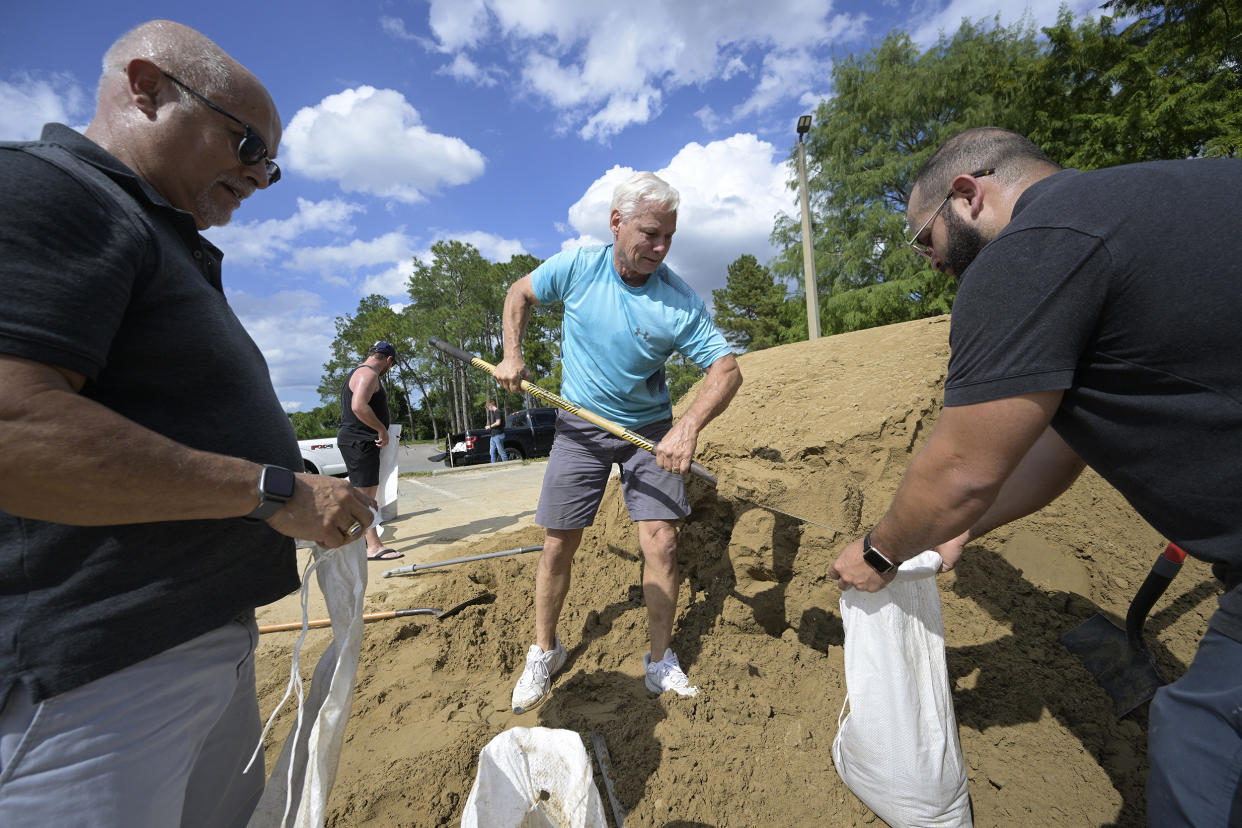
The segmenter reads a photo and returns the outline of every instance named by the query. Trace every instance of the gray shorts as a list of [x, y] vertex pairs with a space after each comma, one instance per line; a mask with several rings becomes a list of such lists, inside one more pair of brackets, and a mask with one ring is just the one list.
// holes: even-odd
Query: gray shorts
[[[557, 432], [550, 454], [535, 518], [535, 523], [549, 529], [566, 530], [584, 528], [592, 524], [602, 498], [613, 463], [619, 464], [624, 499], [632, 520], [677, 520], [690, 514], [682, 475], [660, 469], [654, 455], [575, 416], [562, 411], [557, 413]], [[657, 443], [671, 427], [671, 421], [663, 421], [632, 430]]]

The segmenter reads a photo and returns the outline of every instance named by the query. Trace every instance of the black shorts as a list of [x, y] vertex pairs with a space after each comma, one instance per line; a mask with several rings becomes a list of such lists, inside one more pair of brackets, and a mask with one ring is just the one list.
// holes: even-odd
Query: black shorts
[[374, 440], [352, 440], [346, 441], [338, 439], [338, 446], [347, 469], [350, 482], [355, 486], [362, 487], [377, 486], [379, 481], [380, 449]]

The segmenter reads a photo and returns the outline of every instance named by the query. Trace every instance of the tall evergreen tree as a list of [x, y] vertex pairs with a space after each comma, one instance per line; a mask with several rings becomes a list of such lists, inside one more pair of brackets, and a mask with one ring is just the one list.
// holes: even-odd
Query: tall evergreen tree
[[753, 255], [744, 254], [728, 266], [726, 288], [712, 290], [715, 323], [732, 347], [745, 351], [761, 350], [788, 341], [788, 328], [782, 325], [782, 308], [786, 300], [786, 287], [777, 280], [770, 269], [761, 265]]

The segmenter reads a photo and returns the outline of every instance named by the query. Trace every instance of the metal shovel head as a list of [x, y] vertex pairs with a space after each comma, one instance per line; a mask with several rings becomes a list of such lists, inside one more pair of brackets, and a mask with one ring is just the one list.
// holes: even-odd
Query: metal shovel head
[[456, 605], [445, 610], [439, 611], [435, 616], [438, 620], [442, 620], [455, 616], [465, 609], [472, 606], [490, 604], [495, 602], [496, 596], [491, 593], [482, 593], [466, 600]]
[[1117, 716], [1122, 717], [1151, 699], [1158, 688], [1165, 684], [1151, 653], [1144, 645], [1132, 643], [1126, 631], [1102, 613], [1098, 613], [1086, 621], [1062, 635], [1059, 641], [1071, 652], [1077, 655], [1114, 703]]

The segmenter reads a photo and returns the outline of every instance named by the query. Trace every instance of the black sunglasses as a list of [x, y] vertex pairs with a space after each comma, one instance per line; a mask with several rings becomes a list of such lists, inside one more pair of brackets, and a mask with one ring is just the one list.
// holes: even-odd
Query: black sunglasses
[[237, 152], [239, 160], [246, 166], [253, 166], [266, 159], [265, 167], [268, 183], [273, 184], [280, 180], [281, 172], [278, 164], [268, 158], [268, 149], [266, 143], [253, 127], [225, 110], [194, 89], [166, 71], [161, 70], [163, 75], [201, 101], [210, 108], [244, 127], [245, 132], [238, 146]]

